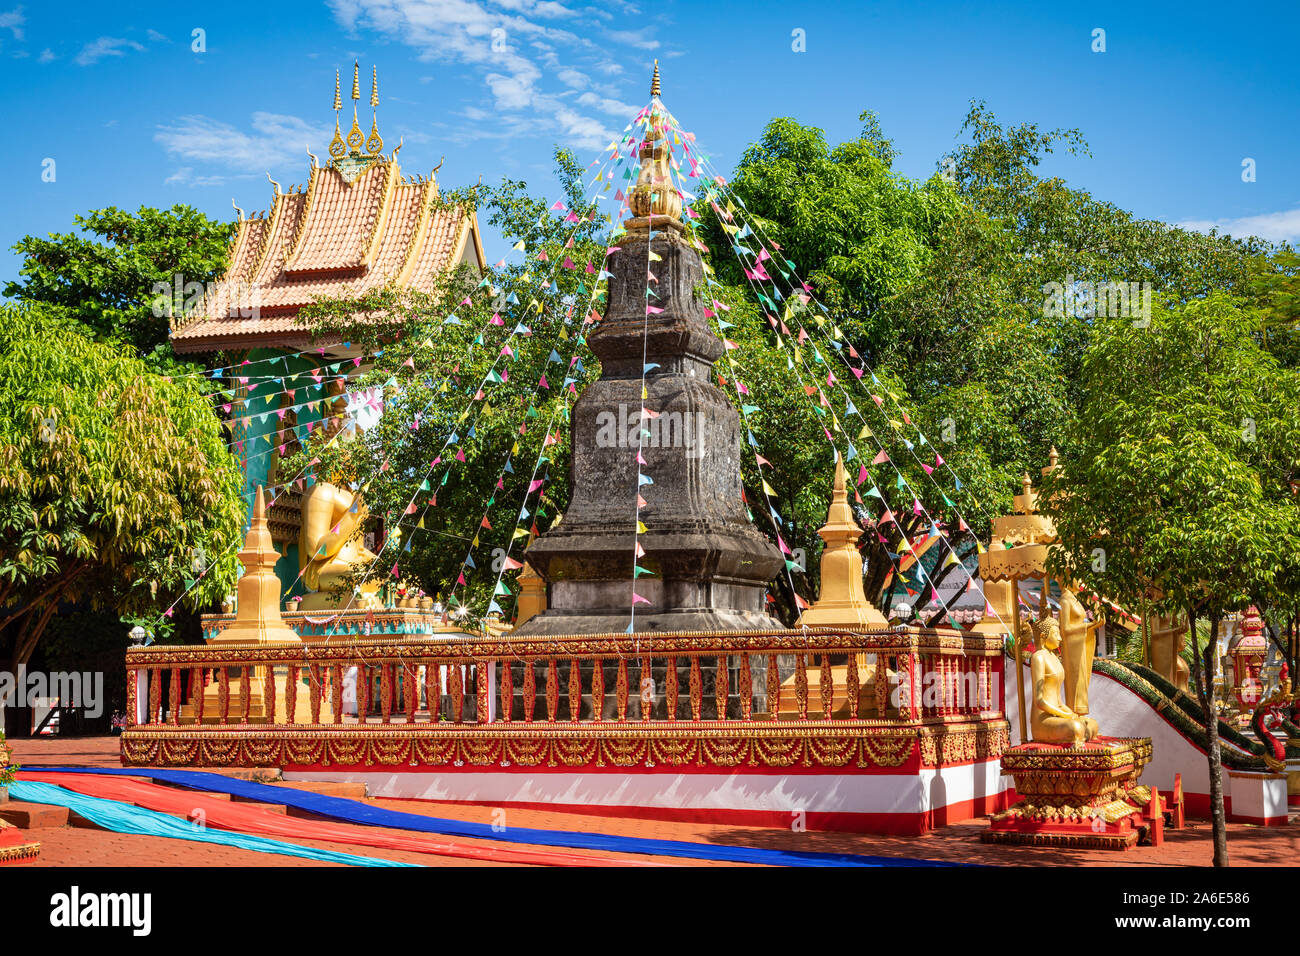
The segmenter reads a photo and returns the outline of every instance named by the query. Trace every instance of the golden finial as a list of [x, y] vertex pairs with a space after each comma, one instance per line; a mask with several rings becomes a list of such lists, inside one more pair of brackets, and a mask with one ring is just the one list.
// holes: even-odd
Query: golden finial
[[655, 58], [651, 88], [651, 97], [655, 98], [659, 97], [661, 92], [658, 60]]
[[359, 61], [354, 61], [354, 75], [351, 95], [351, 99], [355, 101], [360, 101], [359, 70]]
[[370, 98], [370, 104], [372, 108], [377, 108], [379, 102], [377, 76], [377, 66], [372, 67], [372, 90]]
[[336, 113], [341, 110], [342, 105], [341, 100], [340, 75], [338, 70], [336, 68], [336, 79], [333, 103], [333, 108]]

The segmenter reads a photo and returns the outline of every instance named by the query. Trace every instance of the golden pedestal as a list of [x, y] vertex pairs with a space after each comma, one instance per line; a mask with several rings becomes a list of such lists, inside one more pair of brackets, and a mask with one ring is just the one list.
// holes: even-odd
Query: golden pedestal
[[991, 826], [980, 835], [983, 842], [1092, 848], [1125, 849], [1134, 845], [1155, 822], [1150, 817], [1152, 790], [1136, 783], [1153, 752], [1150, 738], [1096, 738], [1086, 743], [1072, 746], [1037, 743], [1022, 744], [1002, 753], [1002, 773], [1012, 775], [1020, 801], [1007, 810], [993, 816]]

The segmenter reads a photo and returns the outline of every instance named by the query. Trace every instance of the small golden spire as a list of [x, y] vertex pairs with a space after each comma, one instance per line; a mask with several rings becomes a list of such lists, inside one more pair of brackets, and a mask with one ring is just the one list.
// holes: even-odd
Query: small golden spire
[[336, 68], [336, 78], [333, 103], [333, 108], [336, 113], [341, 110], [341, 98], [340, 75], [338, 70]]
[[377, 65], [372, 68], [372, 89], [370, 99], [370, 104], [372, 108], [377, 108], [379, 101], [377, 75]]
[[655, 58], [651, 87], [651, 98], [658, 98], [661, 93], [659, 68], [657, 58]]
[[359, 70], [359, 61], [354, 61], [354, 73], [351, 96], [351, 100], [360, 101]]

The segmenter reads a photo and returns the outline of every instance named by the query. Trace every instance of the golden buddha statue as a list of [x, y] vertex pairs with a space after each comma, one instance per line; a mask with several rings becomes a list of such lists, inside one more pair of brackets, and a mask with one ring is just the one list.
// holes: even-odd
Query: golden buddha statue
[[1062, 657], [1066, 664], [1066, 671], [1064, 700], [1077, 715], [1086, 716], [1089, 712], [1089, 687], [1096, 647], [1096, 632], [1103, 622], [1101, 618], [1094, 622], [1088, 622], [1086, 610], [1071, 588], [1060, 581], [1059, 626], [1062, 645]]
[[1086, 714], [1080, 715], [1066, 705], [1062, 698], [1062, 690], [1066, 677], [1066, 669], [1055, 653], [1061, 642], [1060, 626], [1056, 619], [1050, 616], [1033, 623], [1032, 628], [1038, 648], [1030, 659], [1033, 700], [1031, 715], [1031, 738], [1034, 742], [1069, 745], [1084, 743], [1099, 735], [1098, 723]]
[[[303, 495], [301, 507], [301, 526], [299, 538], [299, 564], [304, 585], [313, 592], [304, 597], [301, 606], [302, 611], [335, 608], [341, 604], [331, 591], [348, 580], [355, 570], [370, 567], [376, 560], [376, 555], [361, 544], [361, 533], [369, 512], [358, 496], [347, 488], [325, 481], [318, 481]], [[359, 597], [342, 603], [355, 608], [370, 609], [380, 606], [376, 594], [378, 583], [364, 583]]]

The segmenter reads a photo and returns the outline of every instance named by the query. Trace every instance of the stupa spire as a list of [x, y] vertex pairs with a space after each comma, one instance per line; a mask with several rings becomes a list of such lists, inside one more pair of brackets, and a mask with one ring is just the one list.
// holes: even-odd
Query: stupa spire
[[863, 532], [854, 516], [847, 497], [847, 474], [843, 460], [837, 453], [831, 501], [826, 523], [818, 532], [826, 544], [820, 562], [821, 589], [819, 599], [800, 616], [799, 624], [811, 626], [886, 626], [888, 622], [884, 616], [866, 597], [863, 582], [863, 561], [856, 545]]
[[650, 94], [653, 99], [659, 98], [661, 94], [660, 75], [658, 61], [656, 58], [654, 63]]
[[255, 496], [250, 524], [243, 547], [238, 556], [245, 570], [237, 583], [238, 603], [236, 619], [210, 643], [301, 643], [301, 638], [283, 622], [280, 611], [281, 585], [274, 568], [280, 556], [275, 549], [267, 521], [267, 508], [264, 489], [259, 485]]

